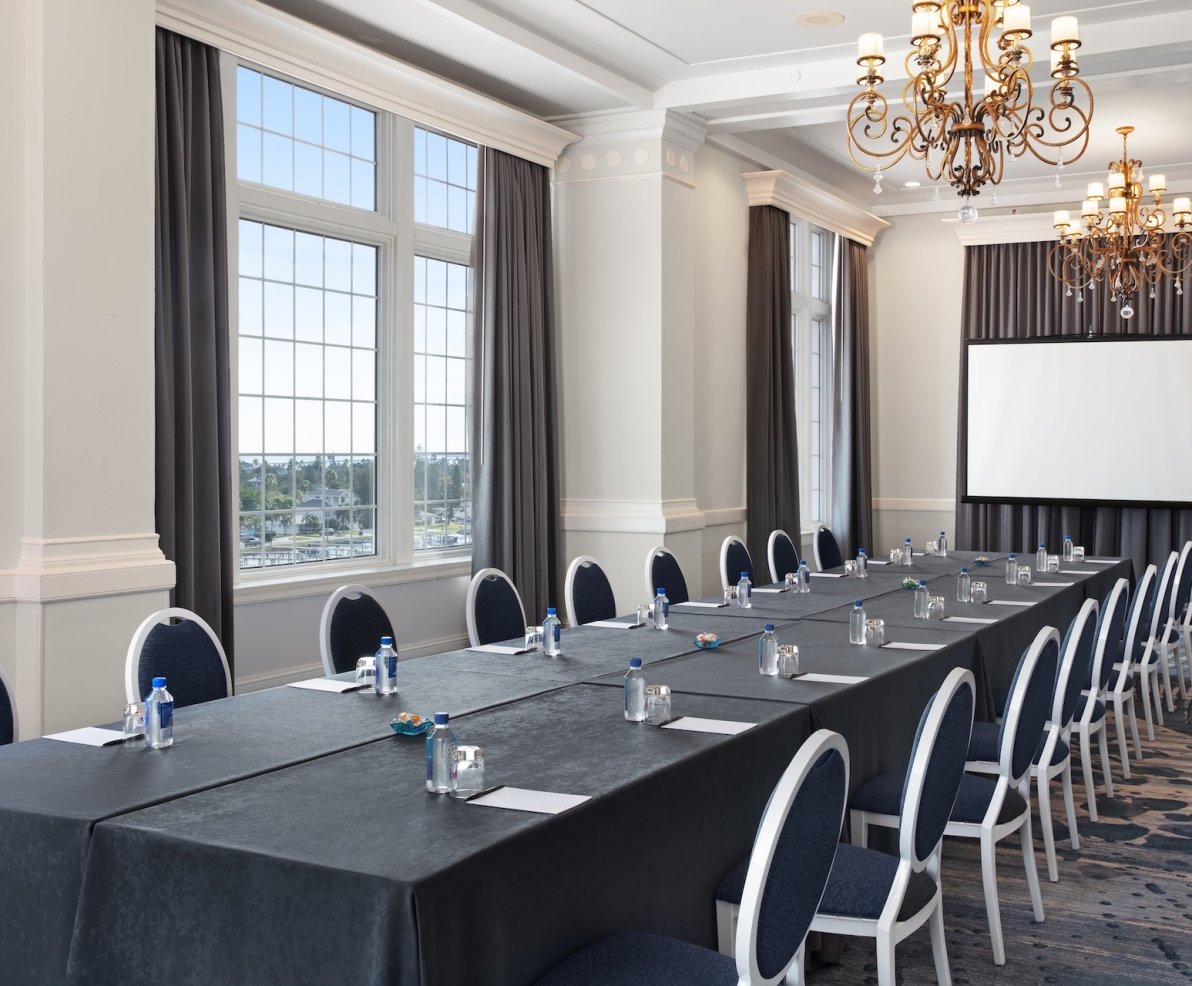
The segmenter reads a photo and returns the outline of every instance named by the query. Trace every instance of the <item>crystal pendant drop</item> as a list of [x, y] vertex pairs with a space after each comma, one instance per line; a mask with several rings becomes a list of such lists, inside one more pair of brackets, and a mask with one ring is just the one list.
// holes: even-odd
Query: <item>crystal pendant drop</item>
[[1128, 319], [1132, 317], [1134, 313], [1134, 308], [1127, 303], [1121, 310], [1121, 315], [1123, 319]]
[[878, 195], [882, 194], [883, 190], [881, 186], [884, 177], [880, 168], [879, 167], [874, 176], [874, 183], [873, 194]]
[[957, 216], [958, 220], [961, 224], [968, 225], [974, 223], [977, 219], [979, 214], [977, 209], [970, 204], [966, 204], [959, 209]]

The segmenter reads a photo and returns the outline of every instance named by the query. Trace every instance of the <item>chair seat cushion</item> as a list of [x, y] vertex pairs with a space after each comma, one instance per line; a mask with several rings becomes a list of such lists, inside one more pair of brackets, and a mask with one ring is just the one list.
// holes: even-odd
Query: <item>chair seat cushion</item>
[[905, 768], [894, 768], [874, 777], [859, 788], [851, 798], [850, 809], [896, 816], [900, 813], [901, 798], [906, 773]]
[[[966, 773], [962, 777], [951, 815], [951, 821], [972, 824], [980, 824], [984, 819], [997, 785], [996, 779]], [[1023, 814], [1027, 809], [1026, 802], [1016, 789], [1010, 788], [1006, 792], [1001, 808], [997, 817], [997, 824], [1004, 824]]]
[[[820, 914], [875, 920], [879, 918], [889, 896], [899, 864], [898, 857], [853, 845], [843, 844], [838, 847], [825, 892], [818, 909]], [[938, 890], [935, 881], [925, 870], [911, 876], [898, 916], [899, 921], [908, 920], [930, 903]]]
[[[998, 762], [998, 742], [1000, 727], [995, 723], [975, 722], [973, 725], [967, 757], [968, 761]], [[1057, 741], [1051, 762], [1052, 766], [1061, 763], [1068, 757], [1068, 746], [1062, 739]], [[1034, 756], [1034, 763], [1039, 764], [1046, 742], [1046, 733], [1043, 734]]]
[[620, 933], [604, 939], [570, 956], [539, 980], [540, 986], [580, 986], [584, 984], [647, 983], [659, 986], [736, 986], [738, 979], [735, 960], [712, 950], [669, 938], [645, 933]]

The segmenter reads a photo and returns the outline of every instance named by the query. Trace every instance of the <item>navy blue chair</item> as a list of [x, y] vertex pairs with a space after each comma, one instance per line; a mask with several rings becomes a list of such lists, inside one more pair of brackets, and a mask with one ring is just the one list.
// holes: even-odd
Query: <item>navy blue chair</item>
[[645, 565], [645, 577], [647, 598], [653, 599], [657, 586], [666, 587], [667, 597], [672, 606], [689, 601], [689, 591], [679, 563], [672, 553], [661, 544], [653, 548], [647, 553]]
[[1136, 666], [1149, 740], [1154, 740], [1154, 724], [1163, 725], [1164, 719], [1160, 677], [1166, 680], [1169, 703], [1171, 698], [1170, 680], [1166, 654], [1160, 645], [1164, 635], [1167, 614], [1170, 609], [1175, 591], [1175, 572], [1178, 565], [1178, 554], [1171, 550], [1159, 577], [1156, 592], [1145, 626], [1146, 638], [1143, 655], [1138, 659]]
[[783, 581], [787, 573], [794, 573], [798, 571], [800, 559], [793, 540], [781, 529], [771, 532], [768, 540], [767, 551], [771, 582], [776, 583]]
[[227, 697], [232, 694], [230, 671], [223, 648], [211, 627], [197, 614], [182, 608], [172, 607], [154, 613], [141, 623], [134, 634], [126, 656], [125, 679], [126, 699], [130, 704], [142, 701], [151, 691], [153, 677], [165, 677], [176, 708], [180, 708]]
[[[943, 985], [950, 981], [942, 912], [942, 892], [939, 879], [941, 844], [964, 769], [964, 751], [968, 744], [975, 703], [975, 684], [972, 672], [955, 667], [922, 712], [902, 788], [900, 808], [899, 855], [894, 856], [856, 845], [839, 845], [826, 888], [810, 931], [876, 938], [878, 986], [895, 986], [895, 946], [928, 921], [938, 981]], [[721, 884], [717, 892], [718, 939], [722, 950], [733, 941], [727, 933], [737, 913], [744, 863]], [[802, 970], [797, 964], [788, 975], [787, 984], [802, 984]]]
[[396, 635], [390, 620], [383, 607], [365, 586], [352, 584], [338, 588], [328, 599], [323, 610], [320, 623], [321, 656], [325, 675], [329, 677], [355, 669], [359, 657], [375, 654], [379, 648], [381, 638], [387, 636], [393, 638], [396, 646]]
[[1179, 554], [1167, 603], [1161, 614], [1158, 623], [1154, 649], [1157, 654], [1167, 698], [1167, 708], [1169, 712], [1174, 712], [1174, 700], [1171, 682], [1171, 671], [1175, 671], [1184, 704], [1188, 702], [1188, 690], [1180, 651], [1181, 639], [1185, 632], [1181, 626], [1186, 624], [1186, 612], [1192, 591], [1192, 543], [1188, 541]]
[[722, 543], [720, 555], [720, 572], [722, 588], [726, 589], [737, 584], [742, 572], [746, 572], [752, 584], [757, 585], [754, 573], [751, 556], [745, 544], [738, 538], [734, 536], [727, 536]]
[[[1024, 653], [1015, 672], [1005, 716], [999, 728], [997, 745], [999, 772], [996, 779], [967, 773], [962, 777], [945, 835], [979, 839], [984, 891], [995, 965], [1005, 965], [995, 865], [996, 844], [1010, 834], [1018, 831], [1035, 920], [1042, 923], [1044, 915], [1033, 847], [1029, 798], [1030, 771], [1050, 710], [1060, 642], [1054, 627], [1043, 627]], [[869, 824], [899, 828], [900, 795], [903, 779], [902, 770], [891, 770], [871, 780], [857, 791], [851, 802], [852, 832], [859, 844], [865, 845]]]
[[587, 555], [582, 555], [573, 560], [566, 575], [565, 586], [565, 604], [569, 626], [576, 626], [600, 620], [609, 620], [616, 616], [615, 598], [608, 578], [595, 558]]
[[1130, 727], [1135, 759], [1141, 759], [1142, 753], [1139, 737], [1135, 704], [1134, 670], [1136, 661], [1146, 657], [1144, 629], [1147, 625], [1149, 608], [1153, 606], [1158, 568], [1152, 564], [1147, 566], [1138, 582], [1126, 619], [1124, 633], [1120, 641], [1116, 641], [1110, 678], [1104, 694], [1095, 696], [1106, 708], [1112, 699], [1122, 770], [1124, 779], [1131, 779], [1129, 752], [1126, 741], [1126, 725]]
[[822, 896], [837, 848], [848, 784], [848, 750], [843, 738], [827, 730], [818, 730], [802, 746], [780, 778], [763, 813], [742, 883], [740, 913], [732, 956], [681, 941], [644, 933], [620, 933], [599, 941], [564, 960], [539, 981], [539, 986], [589, 986], [638, 983], [654, 986], [774, 986], [800, 958], [804, 940]]
[[15, 742], [18, 728], [16, 709], [12, 699], [12, 695], [2, 671], [0, 671], [0, 745], [6, 745]]
[[466, 619], [470, 645], [474, 647], [514, 639], [523, 639], [527, 623], [523, 604], [519, 594], [508, 576], [497, 568], [486, 568], [477, 572], [470, 581], [466, 603]]
[[815, 533], [813, 540], [813, 550], [817, 571], [821, 572], [839, 567], [843, 564], [843, 560], [840, 547], [833, 533], [826, 526], [820, 526]]

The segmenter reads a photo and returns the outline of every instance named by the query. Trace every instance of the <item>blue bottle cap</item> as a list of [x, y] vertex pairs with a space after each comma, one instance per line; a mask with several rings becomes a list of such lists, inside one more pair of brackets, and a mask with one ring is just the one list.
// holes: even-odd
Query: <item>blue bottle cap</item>
[[927, 583], [927, 579], [920, 579], [918, 584], [920, 585], [918, 586], [926, 587]]
[[748, 578], [748, 572], [743, 570], [740, 574], [741, 578]]
[[863, 601], [859, 599], [854, 600], [854, 608], [861, 608], [863, 604]]
[[382, 636], [380, 643], [381, 647], [392, 647], [393, 643], [393, 638], [389, 636]]
[[642, 659], [639, 657], [633, 657], [629, 659], [629, 667], [632, 669], [640, 669], [642, 665]]
[[966, 574], [968, 573], [968, 569], [967, 567], [963, 567], [959, 570], [961, 574]]
[[800, 561], [800, 567], [803, 568], [807, 567], [807, 562], [805, 559], [801, 560]]
[[867, 549], [863, 547], [859, 547], [861, 548], [858, 548], [858, 554], [865, 554], [867, 550]]
[[912, 539], [910, 537], [906, 537], [905, 539], [904, 537], [904, 543], [912, 543]]
[[1065, 540], [1069, 540], [1071, 539], [1071, 535], [1069, 534], [1065, 534], [1064, 537]]
[[552, 616], [557, 615], [556, 607], [547, 607], [547, 616]]
[[665, 595], [665, 587], [658, 587], [656, 590], [656, 595]]
[[1046, 547], [1045, 543], [1039, 543], [1038, 545], [1038, 549], [1045, 549]]
[[164, 677], [154, 677], [152, 680], [152, 688], [157, 689], [166, 687], [167, 679]]
[[775, 625], [771, 623], [764, 623], [764, 632], [773, 632], [775, 628]]
[[449, 713], [440, 712], [434, 714], [434, 725], [447, 725], [449, 722]]
[[946, 536], [946, 532], [942, 529], [939, 533], [939, 536], [944, 537]]
[[1008, 560], [1012, 560], [1016, 558], [1016, 554], [1012, 552], [1008, 554]]

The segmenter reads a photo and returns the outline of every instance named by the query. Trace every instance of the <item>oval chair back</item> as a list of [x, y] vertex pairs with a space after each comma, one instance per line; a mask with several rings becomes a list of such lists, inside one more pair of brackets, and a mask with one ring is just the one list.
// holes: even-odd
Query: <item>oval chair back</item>
[[770, 575], [772, 583], [777, 583], [783, 580], [786, 574], [798, 572], [799, 564], [799, 558], [797, 550], [793, 541], [785, 531], [780, 529], [772, 531], [768, 540], [767, 551]]
[[525, 612], [520, 596], [508, 576], [499, 569], [485, 568], [477, 572], [470, 581], [466, 603], [466, 619], [470, 645], [474, 647], [501, 641], [524, 637], [526, 622]]
[[202, 618], [187, 609], [173, 607], [158, 611], [144, 620], [135, 631], [126, 656], [125, 677], [127, 703], [141, 702], [151, 691], [153, 677], [164, 676], [177, 709], [226, 697], [232, 694], [230, 673], [225, 653], [213, 630]]
[[1169, 636], [1174, 632], [1178, 620], [1182, 617], [1192, 595], [1192, 559], [1188, 556], [1192, 555], [1192, 542], [1187, 542], [1179, 554], [1174, 577], [1174, 587], [1171, 593], [1170, 604], [1164, 617], [1163, 628], [1163, 636]]
[[752, 561], [748, 550], [744, 543], [738, 538], [730, 535], [723, 540], [720, 555], [720, 574], [723, 588], [727, 588], [738, 583], [741, 572], [747, 572], [752, 584], [757, 585], [758, 583], [754, 576]]
[[616, 607], [614, 594], [608, 578], [595, 558], [587, 555], [582, 555], [574, 559], [567, 572], [565, 586], [565, 604], [569, 626], [577, 626], [599, 620], [609, 620], [616, 616]]
[[1175, 589], [1175, 572], [1178, 562], [1179, 555], [1173, 549], [1168, 556], [1160, 577], [1155, 602], [1150, 613], [1148, 640], [1158, 641], [1162, 638], [1167, 616], [1172, 606]]
[[899, 834], [900, 855], [918, 872], [925, 868], [939, 846], [951, 814], [963, 773], [972, 727], [975, 704], [975, 682], [972, 672], [962, 668], [954, 668], [924, 708], [916, 734], [904, 783], [900, 807]]
[[320, 622], [320, 644], [324, 674], [328, 677], [354, 669], [359, 657], [375, 654], [383, 636], [392, 637], [396, 643], [396, 634], [385, 610], [365, 585], [351, 584], [340, 587], [331, 594], [324, 606]]
[[652, 548], [647, 554], [645, 564], [645, 578], [647, 598], [653, 599], [657, 587], [661, 586], [666, 588], [669, 602], [674, 605], [686, 602], [690, 599], [688, 588], [678, 561], [671, 552], [661, 544]]
[[817, 571], [822, 572], [829, 569], [840, 567], [843, 563], [841, 551], [837, 540], [832, 532], [825, 526], [821, 526], [816, 531], [813, 540], [814, 557]]
[[0, 670], [0, 745], [7, 745], [16, 741], [18, 730], [17, 714], [12, 692], [9, 687], [2, 670]]
[[[1081, 693], [1089, 676], [1101, 624], [1098, 616], [1100, 607], [1095, 599], [1086, 599], [1070, 624], [1061, 647], [1059, 667], [1056, 677], [1050, 719], [1065, 735], [1080, 701]], [[1119, 587], [1115, 586], [1106, 600], [1106, 607], [1112, 607], [1109, 633], [1112, 634], [1113, 612], [1125, 609], [1115, 595]], [[1121, 617], [1117, 615], [1116, 620], [1120, 636]]]
[[1060, 640], [1055, 627], [1042, 627], [1025, 651], [1015, 671], [1004, 717], [1000, 726], [998, 741], [1000, 775], [1016, 786], [1031, 767], [1050, 713], [1059, 652]]
[[820, 729], [803, 744], [782, 775], [769, 800], [759, 826], [744, 881], [734, 951], [740, 982], [756, 986], [770, 986], [782, 980], [801, 947], [824, 892], [838, 844], [848, 789], [849, 762], [847, 745], [840, 735]]

